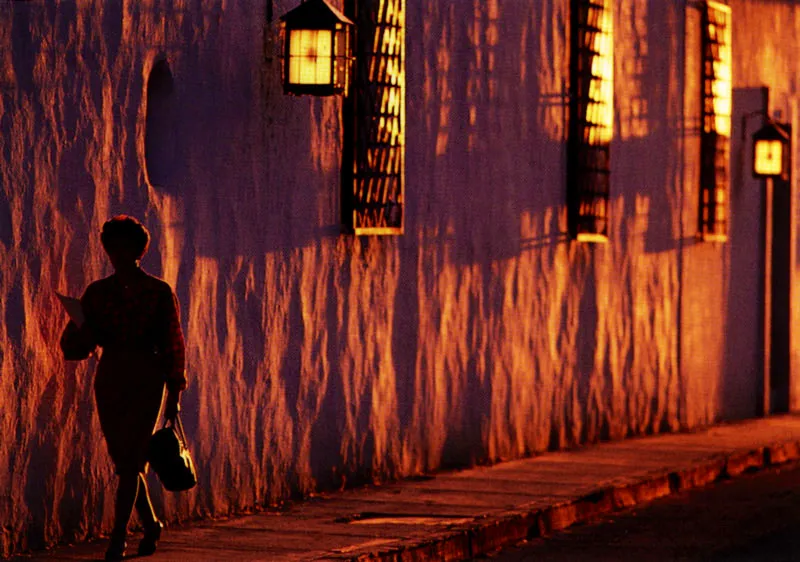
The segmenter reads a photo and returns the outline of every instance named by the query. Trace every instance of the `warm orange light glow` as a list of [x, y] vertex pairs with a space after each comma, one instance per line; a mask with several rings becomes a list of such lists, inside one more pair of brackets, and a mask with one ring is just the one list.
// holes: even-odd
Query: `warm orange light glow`
[[609, 6], [599, 12], [599, 32], [594, 35], [591, 48], [597, 54], [592, 61], [592, 80], [590, 86], [589, 96], [592, 101], [587, 108], [587, 122], [595, 125], [588, 130], [588, 141], [590, 145], [607, 144], [613, 139], [613, 100], [614, 90], [613, 25], [612, 12]]
[[708, 13], [709, 21], [706, 32], [713, 57], [705, 63], [711, 65], [711, 73], [707, 73], [711, 83], [706, 85], [706, 95], [712, 99], [713, 114], [707, 116], [705, 127], [707, 133], [713, 131], [725, 137], [730, 137], [731, 127], [732, 97], [732, 63], [731, 42], [730, 7], [710, 0]]
[[318, 85], [331, 83], [333, 47], [333, 33], [329, 30], [303, 29], [294, 29], [290, 31], [289, 46], [289, 83], [294, 84], [303, 84]]
[[608, 238], [605, 234], [581, 232], [577, 236], [577, 241], [581, 242], [604, 243], [608, 243]]
[[[713, 63], [715, 79], [713, 85], [714, 110], [715, 118], [715, 129], [718, 134], [729, 137], [731, 129], [732, 92], [731, 69], [731, 50], [729, 46], [725, 45], [719, 46], [720, 60]], [[725, 32], [730, 35], [730, 30], [728, 27]]]
[[754, 170], [756, 174], [767, 176], [777, 176], [782, 174], [783, 168], [783, 143], [779, 140], [765, 140], [756, 140], [755, 147], [755, 151]]

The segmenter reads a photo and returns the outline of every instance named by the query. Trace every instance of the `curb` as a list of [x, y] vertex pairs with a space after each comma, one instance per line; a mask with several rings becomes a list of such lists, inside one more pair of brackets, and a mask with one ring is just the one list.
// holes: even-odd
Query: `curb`
[[544, 537], [595, 517], [615, 512], [683, 491], [790, 462], [800, 460], [800, 441], [786, 441], [754, 449], [737, 450], [699, 460], [690, 467], [651, 473], [636, 480], [614, 483], [585, 495], [549, 506], [515, 510], [490, 518], [477, 518], [474, 522], [449, 528], [421, 541], [409, 542], [359, 554], [345, 559], [354, 562], [378, 561], [393, 562], [454, 561], [470, 559], [528, 539]]

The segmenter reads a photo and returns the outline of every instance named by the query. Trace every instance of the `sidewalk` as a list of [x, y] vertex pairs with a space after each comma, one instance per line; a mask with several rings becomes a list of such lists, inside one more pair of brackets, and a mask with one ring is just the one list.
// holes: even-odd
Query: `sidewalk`
[[[411, 561], [432, 560], [464, 560], [520, 540], [562, 529], [597, 514], [608, 512], [751, 470], [800, 459], [800, 417], [782, 416], [717, 426], [695, 433], [662, 435], [594, 445], [572, 451], [550, 453], [530, 459], [455, 472], [441, 473], [434, 477], [328, 494], [300, 503], [281, 513], [267, 513], [166, 529], [157, 554], [147, 559], [153, 562], [188, 560], [196, 561], [371, 560]], [[71, 547], [63, 547], [19, 560], [101, 560], [106, 545], [103, 541]], [[133, 536], [128, 550], [134, 554], [139, 537]]]

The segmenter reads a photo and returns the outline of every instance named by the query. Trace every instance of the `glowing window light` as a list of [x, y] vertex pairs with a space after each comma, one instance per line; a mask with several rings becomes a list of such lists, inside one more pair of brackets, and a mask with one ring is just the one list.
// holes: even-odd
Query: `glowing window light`
[[284, 36], [284, 56], [283, 71], [284, 93], [291, 94], [331, 95], [346, 93], [348, 88], [352, 57], [351, 34], [353, 23], [325, 0], [308, 0], [281, 18]]
[[330, 84], [332, 69], [332, 32], [328, 30], [291, 30], [289, 42], [290, 47], [289, 60], [289, 84], [314, 84], [319, 85]]
[[783, 168], [783, 143], [780, 141], [761, 141], [755, 145], [755, 153], [754, 170], [757, 175], [762, 176], [777, 176], [781, 175]]
[[610, 169], [610, 145], [614, 132], [614, 65], [613, 48], [614, 42], [612, 0], [572, 0], [572, 18], [570, 74], [570, 121], [568, 155], [567, 200], [570, 235], [573, 239], [584, 242], [601, 242], [608, 240]]
[[702, 15], [701, 34], [702, 66], [701, 109], [702, 113], [700, 137], [700, 201], [698, 235], [704, 240], [727, 241], [730, 174], [730, 149], [732, 98], [731, 10], [729, 6], [713, 0], [708, 0], [701, 4]]

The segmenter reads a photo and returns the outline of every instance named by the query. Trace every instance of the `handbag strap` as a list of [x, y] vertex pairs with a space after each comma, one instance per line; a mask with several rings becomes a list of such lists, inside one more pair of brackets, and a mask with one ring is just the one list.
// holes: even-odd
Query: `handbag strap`
[[182, 423], [180, 419], [179, 415], [176, 415], [175, 420], [178, 434], [182, 442], [184, 447], [186, 447], [187, 443], [185, 434]]
[[181, 442], [184, 447], [186, 447], [186, 438], [182, 423], [179, 414], [176, 414], [175, 418], [165, 419], [164, 428], [166, 428], [170, 423], [175, 430], [177, 435]]

